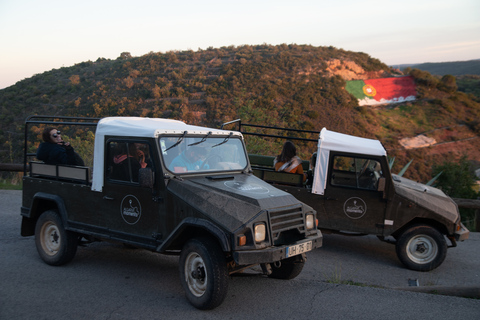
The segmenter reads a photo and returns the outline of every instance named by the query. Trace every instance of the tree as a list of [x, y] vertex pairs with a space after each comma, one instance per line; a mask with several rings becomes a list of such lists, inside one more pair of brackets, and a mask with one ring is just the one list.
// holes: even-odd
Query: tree
[[414, 77], [416, 83], [420, 85], [426, 86], [428, 88], [434, 88], [438, 85], [439, 81], [438, 79], [433, 76], [428, 72], [417, 69], [411, 69], [409, 72], [410, 75]]
[[162, 98], [161, 97], [161, 90], [159, 86], [155, 84], [154, 88], [151, 90], [152, 92], [153, 97], [156, 99]]
[[125, 60], [132, 58], [131, 53], [129, 52], [122, 52], [119, 57], [118, 59]]
[[80, 79], [79, 75], [73, 75], [69, 77], [69, 79], [72, 85], [78, 85], [80, 83]]
[[458, 162], [449, 162], [445, 161], [440, 165], [435, 165], [432, 169], [432, 175], [435, 176], [441, 172], [442, 172], [441, 176], [438, 178], [436, 186], [443, 190], [449, 197], [457, 198], [474, 199], [478, 196], [477, 192], [473, 189], [476, 179], [466, 155], [463, 155]]
[[445, 75], [441, 78], [441, 82], [439, 84], [438, 88], [443, 91], [450, 93], [454, 93], [457, 89], [456, 79], [454, 76], [450, 75]]
[[[475, 199], [480, 195], [472, 188], [476, 179], [466, 155], [465, 155], [457, 162], [445, 162], [439, 166], [434, 166], [432, 169], [432, 174], [436, 175], [441, 172], [443, 172], [438, 179], [437, 187], [439, 187], [448, 195], [453, 198]], [[459, 208], [461, 219], [468, 229], [475, 230], [475, 226], [473, 222], [475, 218], [475, 209]]]

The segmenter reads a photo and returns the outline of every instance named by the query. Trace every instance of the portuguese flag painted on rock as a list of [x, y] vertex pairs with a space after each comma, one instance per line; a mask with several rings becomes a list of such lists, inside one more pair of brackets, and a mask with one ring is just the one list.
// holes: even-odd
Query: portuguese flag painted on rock
[[405, 76], [401, 77], [398, 77], [375, 79], [347, 81], [346, 90], [357, 98], [360, 105], [373, 105], [395, 103], [415, 100], [416, 92], [416, 88], [414, 80], [411, 76]]

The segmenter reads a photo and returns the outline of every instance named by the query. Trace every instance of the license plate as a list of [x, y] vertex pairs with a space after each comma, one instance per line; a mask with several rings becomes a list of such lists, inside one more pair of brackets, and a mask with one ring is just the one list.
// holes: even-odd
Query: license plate
[[290, 257], [304, 253], [312, 250], [312, 241], [310, 241], [304, 243], [287, 247], [286, 252], [286, 256], [287, 258]]

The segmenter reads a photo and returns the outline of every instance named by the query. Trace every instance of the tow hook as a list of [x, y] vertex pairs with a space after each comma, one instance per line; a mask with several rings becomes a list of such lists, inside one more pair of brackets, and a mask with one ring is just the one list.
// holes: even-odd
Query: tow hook
[[268, 263], [263, 263], [265, 264], [261, 264], [261, 269], [262, 267], [263, 274], [268, 275], [272, 274], [272, 268], [270, 264]]
[[447, 236], [447, 237], [451, 242], [451, 246], [450, 244], [449, 248], [453, 247], [457, 247], [457, 243], [455, 237], [453, 236]]

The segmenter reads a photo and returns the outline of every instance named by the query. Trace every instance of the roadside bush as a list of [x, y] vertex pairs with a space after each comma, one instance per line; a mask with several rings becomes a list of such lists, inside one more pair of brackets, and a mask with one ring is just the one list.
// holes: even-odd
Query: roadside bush
[[[434, 165], [432, 169], [432, 176], [435, 176], [442, 172], [437, 181], [436, 187], [440, 188], [449, 196], [453, 198], [476, 199], [480, 194], [474, 190], [476, 178], [470, 161], [468, 160], [466, 154], [457, 161], [445, 161], [439, 165]], [[460, 212], [462, 220], [470, 230], [474, 228], [474, 209], [468, 209], [460, 208]]]

